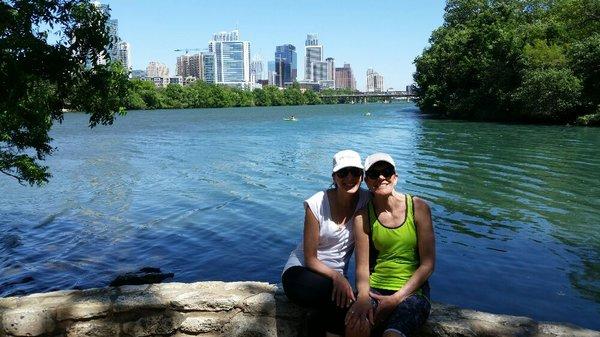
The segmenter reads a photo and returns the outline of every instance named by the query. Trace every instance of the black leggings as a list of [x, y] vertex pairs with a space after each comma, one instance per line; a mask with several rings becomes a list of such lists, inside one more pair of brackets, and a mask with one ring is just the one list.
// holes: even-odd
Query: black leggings
[[295, 266], [287, 269], [282, 276], [282, 282], [285, 293], [290, 301], [304, 307], [316, 310], [316, 317], [309, 322], [309, 336], [322, 335], [316, 331], [320, 326], [329, 332], [340, 335], [344, 335], [344, 320], [347, 310], [346, 308], [339, 308], [331, 299], [333, 288], [333, 283], [331, 279], [302, 266]]

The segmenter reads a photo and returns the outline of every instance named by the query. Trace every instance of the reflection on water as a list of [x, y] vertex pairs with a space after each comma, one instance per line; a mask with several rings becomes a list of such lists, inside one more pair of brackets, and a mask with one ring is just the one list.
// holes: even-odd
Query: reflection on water
[[[52, 131], [58, 151], [48, 162], [55, 177], [43, 188], [22, 187], [6, 177], [0, 177], [0, 193], [4, 196], [0, 210], [0, 294], [4, 296], [61, 289], [105, 286], [118, 274], [150, 265], [175, 274], [175, 281], [186, 282], [202, 280], [257, 280], [277, 282], [284, 262], [302, 234], [302, 199], [330, 185], [330, 156], [339, 149], [352, 148], [365, 155], [377, 151], [387, 151], [397, 160], [400, 189], [427, 199], [431, 204], [436, 230], [438, 259], [431, 290], [435, 300], [487, 311], [529, 316], [540, 320], [565, 321], [600, 330], [600, 235], [597, 230], [600, 220], [600, 129], [492, 124], [423, 119], [411, 104], [369, 105], [186, 110], [131, 112], [112, 126], [88, 130], [84, 115], [68, 114], [64, 123]], [[282, 117], [292, 114], [299, 117], [298, 123], [282, 123]]]

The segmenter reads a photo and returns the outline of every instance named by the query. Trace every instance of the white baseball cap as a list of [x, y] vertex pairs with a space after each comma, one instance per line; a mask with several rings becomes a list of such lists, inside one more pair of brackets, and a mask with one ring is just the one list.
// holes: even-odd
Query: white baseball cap
[[393, 166], [395, 170], [395, 165], [394, 161], [390, 155], [385, 153], [374, 153], [376, 154], [369, 155], [365, 160], [364, 168], [367, 172], [371, 166], [376, 163], [381, 161], [386, 162]]
[[336, 153], [333, 157], [333, 167], [332, 172], [336, 172], [341, 169], [347, 167], [355, 167], [363, 169], [362, 161], [359, 154], [352, 150], [343, 150]]

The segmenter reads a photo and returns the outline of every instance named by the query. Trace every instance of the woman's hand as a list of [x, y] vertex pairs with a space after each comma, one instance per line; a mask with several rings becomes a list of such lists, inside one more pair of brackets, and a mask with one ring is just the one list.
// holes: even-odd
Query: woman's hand
[[388, 317], [401, 301], [396, 296], [392, 295], [387, 296], [378, 294], [376, 293], [370, 292], [370, 296], [374, 299], [378, 301], [378, 305], [376, 310], [374, 314], [374, 321], [376, 325], [386, 320]]
[[368, 332], [370, 332], [370, 329], [373, 324], [373, 309], [370, 297], [361, 298], [352, 305], [348, 311], [345, 318], [345, 324], [348, 330], [354, 331], [358, 335], [368, 336]]
[[333, 283], [333, 289], [331, 299], [335, 302], [337, 306], [342, 308], [350, 306], [355, 299], [355, 297], [351, 286], [348, 280], [341, 274], [336, 272], [332, 279]]

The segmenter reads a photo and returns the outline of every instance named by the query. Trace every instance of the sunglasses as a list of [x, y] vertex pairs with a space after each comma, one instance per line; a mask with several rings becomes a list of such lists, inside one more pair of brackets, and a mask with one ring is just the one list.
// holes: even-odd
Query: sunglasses
[[377, 170], [376, 169], [372, 169], [368, 170], [365, 174], [369, 179], [373, 179], [374, 180], [379, 178], [379, 176], [383, 176], [387, 179], [388, 179], [393, 175], [395, 174], [395, 170], [394, 167], [390, 166], [386, 166], [385, 168]]
[[345, 178], [349, 174], [351, 174], [354, 178], [361, 177], [363, 173], [362, 169], [355, 167], [345, 167], [335, 172], [336, 176], [341, 179]]

